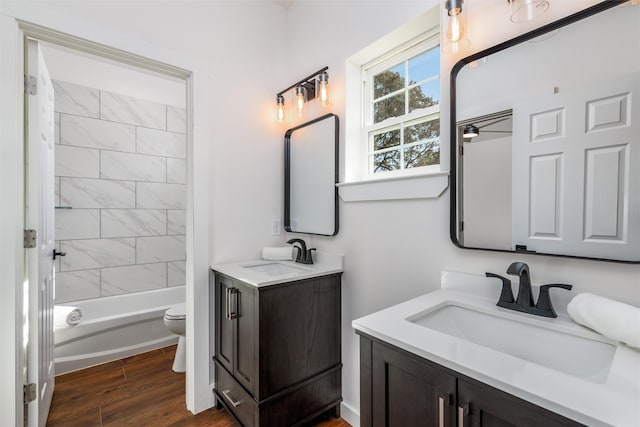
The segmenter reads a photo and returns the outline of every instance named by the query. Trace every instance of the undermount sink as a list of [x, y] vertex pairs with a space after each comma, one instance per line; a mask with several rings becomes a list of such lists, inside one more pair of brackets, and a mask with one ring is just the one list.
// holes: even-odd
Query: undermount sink
[[268, 274], [270, 276], [276, 276], [294, 273], [298, 273], [306, 271], [306, 270], [285, 264], [281, 263], [268, 263], [264, 264], [260, 264], [245, 266], [242, 267], [256, 272], [260, 272]]
[[471, 342], [540, 365], [574, 376], [600, 383], [606, 382], [616, 349], [614, 345], [570, 334], [532, 325], [507, 318], [492, 315], [454, 305], [445, 305], [433, 311], [406, 319], [412, 323]]

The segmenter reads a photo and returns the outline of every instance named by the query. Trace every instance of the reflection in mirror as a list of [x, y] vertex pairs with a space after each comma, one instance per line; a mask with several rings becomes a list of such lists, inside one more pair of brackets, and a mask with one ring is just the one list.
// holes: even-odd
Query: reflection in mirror
[[290, 232], [325, 235], [336, 235], [338, 231], [337, 183], [338, 145], [338, 117], [333, 114], [328, 114], [288, 130], [285, 135], [285, 229]]
[[[464, 59], [452, 71], [452, 154], [451, 170], [455, 177], [451, 202], [451, 238], [460, 247], [589, 258], [640, 263], [640, 119], [640, 5], [619, 6], [622, 2], [608, 1], [506, 43]], [[470, 138], [472, 129], [479, 134]]]

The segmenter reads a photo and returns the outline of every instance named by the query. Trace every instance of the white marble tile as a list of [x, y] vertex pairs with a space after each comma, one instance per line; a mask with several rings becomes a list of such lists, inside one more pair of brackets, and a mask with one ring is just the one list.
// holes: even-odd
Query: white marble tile
[[53, 80], [54, 96], [54, 110], [57, 112], [96, 118], [99, 118], [99, 90], [78, 85], [71, 83]]
[[165, 182], [167, 169], [166, 164], [166, 158], [141, 154], [115, 152], [102, 150], [100, 158], [100, 178], [105, 179], [130, 180], [136, 181], [157, 182]]
[[54, 115], [55, 129], [55, 134], [54, 139], [56, 144], [60, 144], [60, 113], [55, 113]]
[[62, 114], [60, 120], [60, 140], [61, 144], [93, 148], [130, 152], [135, 152], [135, 127], [131, 125], [117, 123], [88, 118]]
[[166, 130], [166, 105], [105, 91], [101, 91], [100, 96], [100, 119], [158, 129]]
[[186, 160], [182, 159], [168, 158], [166, 159], [167, 163], [166, 167], [167, 169], [167, 175], [166, 179], [167, 183], [186, 184]]
[[120, 267], [106, 268], [102, 269], [101, 274], [101, 295], [105, 296], [144, 291], [154, 289], [163, 288], [167, 286], [167, 270], [165, 262], [164, 263], [149, 264]]
[[135, 238], [123, 238], [121, 239], [104, 239], [70, 240], [61, 242], [61, 250], [68, 254], [61, 261], [61, 271], [77, 270], [116, 266], [131, 265], [135, 263]]
[[55, 146], [55, 176], [92, 178], [98, 178], [100, 173], [99, 150], [93, 149], [76, 147], [59, 144]]
[[56, 273], [55, 280], [55, 304], [95, 298], [100, 297], [100, 269], [94, 269], [92, 270], [86, 270], [70, 272], [62, 272]]
[[135, 183], [128, 181], [113, 181], [96, 179], [74, 178], [63, 178], [60, 178], [60, 204], [66, 206], [70, 206], [74, 208], [135, 208]]
[[183, 108], [167, 105], [167, 130], [173, 132], [186, 133], [186, 110]]
[[180, 286], [186, 283], [186, 261], [174, 261], [167, 263], [168, 271], [168, 286]]
[[[60, 264], [60, 260], [63, 258], [58, 256], [54, 262], [54, 267], [56, 274], [60, 271], [61, 267]], [[58, 251], [60, 251], [60, 243], [61, 242], [57, 241], [55, 243], [55, 249]]]
[[60, 179], [59, 177], [55, 177], [54, 180], [55, 190], [55, 200], [54, 202], [56, 206], [60, 206]]
[[186, 210], [167, 210], [167, 235], [186, 235], [186, 229], [185, 225], [186, 221]]
[[153, 210], [147, 209], [143, 210], [133, 209], [103, 209], [101, 212], [101, 237], [105, 238], [114, 237], [125, 237], [148, 236], [165, 235], [167, 226], [167, 217], [164, 210]]
[[97, 209], [55, 209], [55, 240], [84, 239], [100, 238], [100, 211]]
[[136, 183], [136, 208], [161, 209], [185, 209], [186, 203], [186, 186], [179, 184], [143, 183]]
[[184, 236], [161, 236], [157, 237], [141, 237], [137, 238], [136, 249], [136, 255], [137, 263], [147, 263], [167, 261], [176, 261], [185, 259], [185, 240]]
[[136, 151], [140, 153], [157, 155], [171, 157], [182, 158], [186, 158], [186, 136], [183, 134], [144, 128], [136, 128]]

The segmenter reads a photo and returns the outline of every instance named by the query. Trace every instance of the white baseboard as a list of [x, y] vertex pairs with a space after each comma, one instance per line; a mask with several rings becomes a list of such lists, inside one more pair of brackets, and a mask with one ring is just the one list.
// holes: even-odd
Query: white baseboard
[[348, 422], [351, 426], [356, 427], [360, 427], [360, 417], [359, 412], [354, 409], [343, 402], [342, 401], [340, 409], [341, 418]]

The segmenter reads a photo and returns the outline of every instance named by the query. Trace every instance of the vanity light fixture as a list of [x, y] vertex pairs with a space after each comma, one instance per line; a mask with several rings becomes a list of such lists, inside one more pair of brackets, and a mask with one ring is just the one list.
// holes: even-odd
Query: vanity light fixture
[[469, 45], [469, 40], [467, 36], [467, 21], [465, 9], [463, 8], [464, 0], [445, 0], [444, 5], [446, 11], [446, 15], [442, 17], [444, 21], [442, 27], [446, 28], [446, 31], [444, 35], [444, 42], [442, 48], [444, 52], [456, 53]]
[[463, 138], [471, 138], [475, 137], [479, 135], [479, 128], [472, 124], [469, 124], [464, 127], [463, 134]]
[[549, 0], [507, 0], [511, 7], [511, 13], [510, 20], [515, 23], [519, 23], [531, 21], [537, 18], [546, 12], [549, 7]]
[[276, 99], [277, 101], [277, 115], [278, 121], [283, 121], [285, 114], [285, 107], [284, 94], [295, 89], [295, 106], [300, 116], [304, 108], [305, 102], [310, 101], [318, 97], [322, 105], [326, 105], [328, 101], [328, 84], [329, 76], [327, 72], [328, 66], [321, 69], [277, 93]]
[[[465, 125], [463, 129], [463, 138], [467, 138], [470, 139], [479, 136], [480, 132], [480, 129], [490, 126], [494, 124], [502, 122], [511, 118], [511, 113], [509, 115], [479, 126], [474, 125], [473, 123]], [[495, 130], [491, 130], [486, 132], [497, 133], [507, 133], [511, 134], [513, 132], [511, 131]]]

